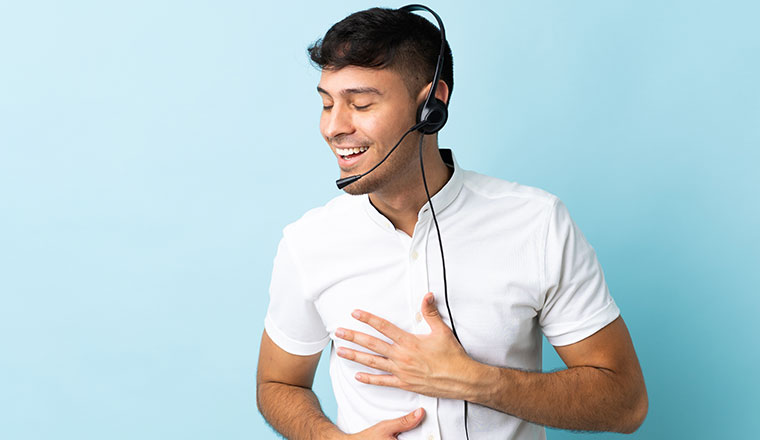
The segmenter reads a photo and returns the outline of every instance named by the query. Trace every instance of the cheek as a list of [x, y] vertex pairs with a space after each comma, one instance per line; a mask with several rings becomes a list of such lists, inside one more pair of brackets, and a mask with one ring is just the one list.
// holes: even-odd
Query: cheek
[[413, 116], [410, 117], [405, 111], [400, 111], [387, 114], [382, 118], [378, 118], [375, 122], [374, 129], [377, 136], [384, 139], [385, 143], [395, 144], [404, 133], [416, 123]]
[[363, 118], [361, 122], [357, 128], [366, 135], [371, 136], [376, 139], [381, 138], [387, 129], [387, 121], [382, 116], [378, 115], [371, 115]]
[[361, 131], [375, 140], [385, 144], [395, 144], [400, 136], [405, 131], [413, 125], [414, 121], [410, 122], [400, 114], [393, 112], [373, 115], [364, 120], [361, 127]]

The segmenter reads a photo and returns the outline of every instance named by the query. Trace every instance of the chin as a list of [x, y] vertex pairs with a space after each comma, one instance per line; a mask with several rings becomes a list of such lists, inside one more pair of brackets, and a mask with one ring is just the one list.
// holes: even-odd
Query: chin
[[361, 195], [366, 194], [372, 192], [365, 188], [361, 185], [361, 180], [348, 185], [344, 189], [343, 187], [343, 191], [351, 195]]

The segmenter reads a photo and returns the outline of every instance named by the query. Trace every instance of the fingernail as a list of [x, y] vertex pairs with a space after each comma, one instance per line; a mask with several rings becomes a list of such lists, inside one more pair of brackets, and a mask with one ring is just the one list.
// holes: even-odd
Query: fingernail
[[354, 310], [351, 314], [354, 318], [359, 319], [360, 317], [360, 312], [358, 310]]
[[419, 407], [418, 409], [414, 411], [414, 414], [415, 418], [419, 418], [421, 416], [422, 412], [422, 411]]
[[343, 329], [339, 328], [337, 330], [336, 328], [335, 334], [336, 336], [341, 338], [345, 336], [345, 332]]
[[434, 300], [434, 295], [432, 293], [428, 296], [427, 301], [428, 304], [433, 304]]

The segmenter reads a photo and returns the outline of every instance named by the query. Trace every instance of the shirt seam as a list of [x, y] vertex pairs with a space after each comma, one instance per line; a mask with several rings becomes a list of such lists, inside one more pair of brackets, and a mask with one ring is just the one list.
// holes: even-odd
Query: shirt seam
[[[265, 316], [265, 329], [274, 330], [275, 335], [268, 332], [271, 339], [279, 346], [280, 339], [284, 339], [287, 343], [289, 347], [280, 347], [289, 352], [289, 354], [295, 345], [299, 348], [293, 351], [298, 351], [297, 355], [309, 355], [322, 352], [327, 344], [331, 339], [329, 334], [325, 337], [317, 341], [302, 341], [291, 337], [280, 328], [270, 315]], [[314, 351], [312, 347], [321, 346], [321, 347], [318, 351]], [[302, 354], [308, 352], [308, 354]]]
[[[572, 344], [578, 342], [599, 331], [616, 319], [621, 315], [619, 308], [611, 297], [608, 301], [591, 315], [582, 320], [578, 320], [564, 323], [557, 323], [550, 326], [568, 327], [572, 330], [565, 330], [562, 334], [549, 336], [544, 333], [548, 340], [552, 338], [555, 342], [561, 340], [562, 343], [555, 346], [563, 346]], [[593, 326], [588, 324], [598, 320], [601, 315], [605, 318], [600, 322], [606, 322], [605, 324]], [[589, 335], [577, 339], [577, 334], [586, 334], [591, 330]], [[606, 315], [610, 310], [614, 310], [614, 313]], [[576, 335], [576, 337], [570, 337], [567, 335]], [[569, 342], [563, 340], [569, 338]], [[548, 341], [553, 345], [552, 341]]]
[[552, 215], [555, 211], [559, 200], [557, 197], [553, 197], [553, 200], [549, 210], [548, 209], [544, 227], [543, 242], [540, 251], [541, 255], [539, 273], [539, 294], [541, 295], [540, 304], [543, 304], [545, 300], [545, 290], [548, 285], [547, 266], [547, 256], [548, 238]]
[[536, 194], [521, 194], [515, 191], [509, 191], [494, 195], [495, 194], [490, 194], [482, 189], [474, 183], [466, 178], [468, 176], [463, 176], [462, 180], [463, 182], [462, 186], [465, 186], [474, 193], [491, 200], [495, 199], [499, 199], [507, 197], [511, 197], [523, 199], [533, 199], [548, 204], [552, 204], [557, 197], [547, 192], [543, 192], [547, 195], [544, 196]]

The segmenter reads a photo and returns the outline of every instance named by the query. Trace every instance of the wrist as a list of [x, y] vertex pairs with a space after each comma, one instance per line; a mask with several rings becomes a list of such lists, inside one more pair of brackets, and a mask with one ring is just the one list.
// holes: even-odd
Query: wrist
[[471, 359], [471, 362], [465, 370], [465, 379], [464, 400], [475, 403], [482, 404], [486, 404], [491, 401], [496, 394], [500, 393], [505, 384], [501, 373], [500, 368], [481, 363]]
[[346, 440], [352, 437], [351, 435], [343, 432], [334, 425], [333, 424], [330, 428], [323, 432], [323, 433], [319, 438], [322, 440]]

